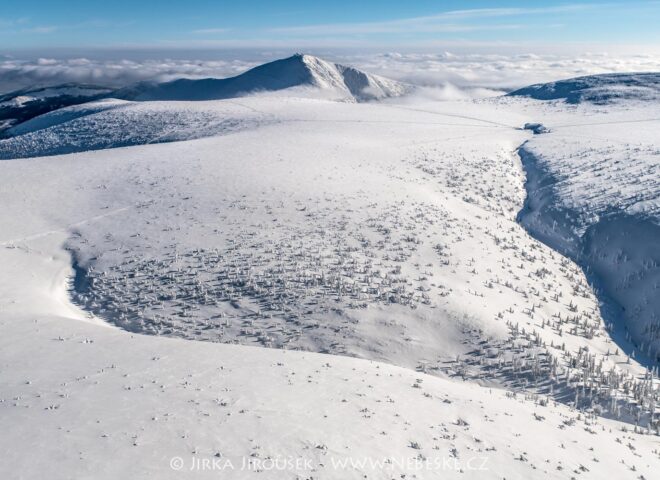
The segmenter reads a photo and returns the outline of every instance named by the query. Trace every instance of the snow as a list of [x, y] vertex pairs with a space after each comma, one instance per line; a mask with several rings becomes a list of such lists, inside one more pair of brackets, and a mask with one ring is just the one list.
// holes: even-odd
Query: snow
[[[654, 219], [658, 199], [653, 146], [658, 143], [651, 107], [630, 102], [623, 106], [546, 104], [522, 98], [455, 102], [416, 100], [359, 103], [300, 97], [290, 89], [236, 99], [205, 101], [104, 101], [63, 109], [25, 123], [15, 137], [0, 141], [1, 162], [0, 303], [0, 416], [3, 420], [1, 476], [42, 479], [45, 468], [64, 477], [179, 478], [178, 463], [225, 461], [210, 469], [191, 469], [201, 477], [253, 478], [256, 472], [240, 468], [248, 460], [268, 479], [266, 459], [306, 459], [313, 467], [277, 473], [276, 478], [450, 477], [652, 478], [659, 466], [658, 443], [653, 434], [657, 383], [641, 353], [630, 359], [636, 338], [618, 336], [581, 267], [606, 268], [615, 249], [627, 248], [631, 267], [649, 261], [656, 237], [638, 221], [624, 228], [649, 247], [631, 252], [626, 239], [601, 243], [622, 226], [607, 223], [612, 205], [628, 217]], [[346, 70], [307, 56], [294, 58], [317, 87], [363, 85]], [[568, 239], [574, 239], [578, 252], [587, 238], [602, 263], [583, 264]], [[390, 460], [386, 467], [341, 467], [342, 458], [353, 462]], [[520, 127], [541, 122], [549, 130], [540, 136]], [[634, 273], [628, 293], [650, 285]], [[573, 221], [548, 229], [548, 220], [567, 217]], [[627, 297], [642, 305], [646, 291]], [[521, 164], [518, 149], [534, 158]], [[648, 177], [630, 180], [635, 172], [648, 172]], [[616, 180], [619, 191], [605, 188]]]
[[66, 84], [57, 86], [28, 88], [0, 95], [0, 134], [6, 137], [8, 128], [35, 117], [66, 106], [83, 103], [107, 95], [113, 89], [85, 85]]
[[[203, 110], [184, 102], [241, 97], [250, 94], [283, 97], [334, 100], [361, 102], [396, 97], [412, 92], [412, 86], [362, 72], [354, 68], [331, 63], [313, 56], [298, 54], [291, 57], [262, 65], [235, 77], [224, 79], [180, 79], [165, 83], [145, 82], [104, 94], [124, 100], [112, 98], [52, 110], [50, 109], [75, 103], [81, 89], [69, 86], [51, 89], [59, 96], [51, 98], [45, 91], [39, 90], [38, 94], [55, 103], [51, 106], [40, 103], [35, 116], [26, 108], [18, 112], [11, 108], [6, 115], [12, 117], [6, 125], [4, 135], [9, 138], [0, 141], [0, 159], [53, 155], [97, 149], [175, 141], [231, 133], [269, 121], [269, 117], [254, 109], [251, 116], [236, 115], [232, 107], [243, 105], [237, 102], [211, 105]], [[136, 104], [148, 100], [171, 101], [175, 100], [182, 103], [162, 105], [152, 102]], [[98, 91], [87, 86], [87, 94], [100, 96]], [[16, 102], [20, 97], [13, 97], [8, 102]]]
[[599, 104], [606, 104], [622, 102], [633, 100], [642, 100], [656, 102], [660, 99], [660, 73], [627, 73], [605, 74], [580, 77], [553, 82], [528, 86], [510, 93], [511, 96], [525, 96], [539, 100], [557, 100], [561, 99], [570, 104], [588, 103]]
[[31, 96], [21, 95], [16, 96], [10, 99], [0, 102], [0, 107], [23, 107], [26, 103], [34, 101], [36, 98]]
[[632, 102], [604, 109], [587, 105], [579, 106], [577, 111], [567, 112], [549, 106], [543, 114], [553, 123], [546, 123], [553, 133], [534, 137], [520, 149], [529, 174], [541, 180], [532, 191], [530, 209], [523, 217], [523, 222], [536, 236], [581, 264], [590, 274], [595, 285], [602, 290], [603, 296], [613, 302], [609, 322], [623, 319], [620, 335], [632, 339], [637, 355], [649, 359], [653, 366], [660, 351], [658, 330], [660, 305], [656, 292], [660, 276], [660, 246], [658, 242], [660, 225], [660, 200], [658, 132], [657, 103]]
[[[82, 321], [66, 307], [64, 291], [53, 291], [53, 285], [61, 285], [69, 261], [59, 248], [69, 234], [61, 232], [30, 240], [31, 252], [18, 248], [0, 250], [5, 273], [15, 280], [1, 284], [3, 304], [1, 349], [3, 357], [0, 448], [5, 460], [0, 468], [4, 477], [42, 478], [45, 470], [56, 478], [91, 475], [98, 479], [124, 477], [180, 478], [182, 472], [171, 468], [181, 458], [184, 471], [201, 478], [252, 478], [260, 466], [263, 474], [286, 478], [298, 475], [342, 479], [407, 475], [476, 478], [488, 476], [563, 478], [579, 473], [587, 477], [652, 478], [659, 464], [652, 437], [622, 431], [620, 422], [587, 417], [558, 404], [457, 381], [445, 380], [398, 367], [344, 357], [135, 335]], [[299, 466], [269, 474], [268, 459], [297, 461]], [[368, 463], [389, 461], [386, 467], [372, 469]], [[215, 467], [195, 466], [216, 459]]]
[[5, 132], [8, 136], [17, 136], [58, 125], [68, 122], [77, 118], [95, 114], [110, 109], [121, 107], [129, 104], [129, 102], [115, 99], [102, 100], [94, 101], [62, 108], [49, 112], [26, 121]]
[[24, 89], [4, 94], [0, 96], [0, 107], [9, 106], [13, 106], [18, 107], [23, 106], [27, 103], [39, 100], [48, 100], [57, 97], [82, 97], [89, 98], [102, 95], [112, 91], [109, 88], [83, 85], [69, 84], [49, 87], [41, 87]]
[[241, 104], [229, 103], [201, 106], [180, 101], [175, 104], [139, 103], [112, 99], [63, 108], [22, 123], [8, 130], [12, 137], [0, 140], [0, 159], [22, 158], [80, 152], [89, 150], [174, 141], [230, 133], [273, 121], [268, 116], [245, 108]]
[[297, 54], [291, 57], [268, 63], [254, 68], [238, 76], [225, 79], [217, 79], [211, 78], [198, 80], [188, 79], [181, 79], [165, 83], [155, 83], [146, 82], [117, 91], [112, 95], [131, 100], [212, 100], [240, 97], [252, 93], [275, 91], [304, 87], [333, 94], [336, 99], [349, 99], [353, 101], [366, 101], [399, 96], [411, 91], [412, 87], [392, 80], [362, 72], [354, 68], [331, 63], [310, 55]]

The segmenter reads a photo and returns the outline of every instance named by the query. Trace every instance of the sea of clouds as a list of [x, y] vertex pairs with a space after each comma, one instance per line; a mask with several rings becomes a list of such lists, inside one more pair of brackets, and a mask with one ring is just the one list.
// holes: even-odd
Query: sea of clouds
[[143, 80], [167, 81], [172, 79], [184, 77], [192, 78], [211, 77], [221, 78], [238, 74], [255, 65], [257, 63], [238, 59], [198, 60], [186, 60], [161, 58], [133, 60], [123, 59], [66, 58], [62, 59], [41, 57], [36, 59], [5, 58], [0, 60], [0, 93], [38, 86], [49, 86], [67, 83], [87, 84], [111, 87], [122, 87]]
[[[437, 99], [447, 99], [489, 96], [530, 84], [590, 74], [614, 72], [660, 71], [660, 54], [614, 55], [603, 53], [585, 53], [577, 55], [555, 55], [515, 54], [507, 55], [440, 52], [436, 53], [343, 53], [319, 52], [319, 56], [394, 79], [426, 87]], [[199, 60], [195, 60], [194, 53], [189, 54], [191, 59], [169, 58], [154, 52], [151, 58], [95, 58], [90, 55], [76, 58], [39, 57], [28, 59], [0, 55], [0, 94], [27, 87], [54, 85], [73, 82], [112, 87], [120, 87], [142, 80], [166, 81], [181, 77], [194, 78], [213, 77], [222, 78], [236, 75], [259, 64], [295, 53], [294, 52], [268, 52], [203, 54]]]
[[347, 62], [357, 65], [367, 71], [418, 85], [444, 89], [448, 95], [468, 95], [473, 97], [486, 96], [518, 88], [532, 84], [585, 75], [620, 72], [660, 71], [660, 55], [639, 55], [615, 56], [603, 53], [586, 53], [578, 55], [547, 55], [525, 54], [505, 55], [489, 54], [417, 53], [398, 53], [394, 52], [367, 56], [346, 57]]

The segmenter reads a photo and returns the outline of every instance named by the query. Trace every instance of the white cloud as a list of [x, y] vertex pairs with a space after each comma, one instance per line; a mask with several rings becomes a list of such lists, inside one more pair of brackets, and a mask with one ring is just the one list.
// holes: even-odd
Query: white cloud
[[420, 85], [433, 86], [455, 85], [463, 89], [485, 88], [492, 89], [511, 89], [531, 84], [584, 75], [614, 72], [649, 71], [660, 71], [660, 55], [655, 54], [641, 55], [615, 55], [600, 53], [587, 53], [572, 55], [513, 54], [509, 55], [485, 54], [453, 54], [448, 52], [436, 53], [407, 53], [396, 52], [372, 55], [346, 55], [341, 60], [368, 71], [392, 78]]
[[225, 33], [231, 30], [224, 28], [208, 28], [206, 29], [201, 29], [193, 30], [191, 33], [198, 35], [212, 35]]
[[255, 65], [255, 62], [236, 60], [173, 60], [169, 59], [135, 60], [122, 59], [116, 60], [98, 60], [87, 58], [59, 59], [49, 58], [40, 58], [33, 60], [23, 60], [11, 58], [0, 58], [0, 93], [26, 87], [52, 85], [71, 82], [93, 84], [104, 86], [118, 87], [144, 80], [168, 81], [175, 78], [186, 77], [192, 78], [233, 76]]
[[270, 29], [273, 32], [294, 35], [316, 36], [335, 35], [355, 35], [405, 33], [457, 32], [499, 30], [530, 28], [545, 28], [554, 26], [545, 24], [541, 25], [515, 24], [503, 25], [454, 23], [458, 20], [500, 17], [512, 17], [530, 15], [546, 15], [554, 13], [568, 13], [614, 5], [612, 4], [572, 4], [552, 7], [508, 8], [489, 8], [449, 11], [433, 15], [372, 22], [353, 22], [296, 26]]
[[50, 25], [52, 26], [37, 26], [29, 28], [23, 29], [22, 28], [21, 33], [42, 34], [47, 34], [56, 32], [59, 28], [58, 26], [54, 26]]
[[599, 8], [616, 5], [612, 3], [590, 4], [577, 3], [573, 4], [568, 4], [550, 7], [507, 8], [509, 7], [495, 8], [489, 8], [469, 9], [449, 11], [437, 16], [458, 17], [464, 18], [487, 17], [518, 16], [523, 15], [541, 15], [555, 13], [567, 13], [590, 9]]
[[[324, 51], [312, 52], [329, 60], [355, 66], [369, 72], [434, 89], [426, 93], [436, 98], [459, 98], [463, 96], [479, 97], [530, 84], [595, 73], [642, 71], [660, 71], [660, 54], [620, 54], [595, 52], [579, 54], [544, 54], [534, 53], [506, 54], [470, 53], [441, 51], [434, 53], [391, 52], [387, 53], [362, 53]], [[208, 60], [162, 59], [96, 59], [87, 57], [63, 59], [49, 57], [26, 60], [0, 56], [0, 93], [24, 87], [75, 82], [117, 87], [143, 80], [165, 81], [182, 77], [194, 78], [213, 77], [221, 78], [236, 75], [260, 63], [291, 55], [294, 51], [283, 50], [276, 52], [257, 52], [219, 53], [220, 59]]]

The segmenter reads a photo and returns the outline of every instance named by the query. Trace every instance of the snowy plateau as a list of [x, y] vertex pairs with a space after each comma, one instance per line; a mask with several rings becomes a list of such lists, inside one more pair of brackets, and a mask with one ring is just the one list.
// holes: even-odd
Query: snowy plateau
[[294, 55], [231, 78], [142, 83], [115, 90], [73, 85], [20, 91], [0, 97], [5, 129], [0, 140], [0, 453], [0, 478], [137, 478], [338, 479], [517, 478], [655, 479], [660, 473], [659, 359], [660, 348], [660, 74], [601, 75], [532, 86], [495, 98], [438, 102], [417, 94], [418, 88], [306, 55]]

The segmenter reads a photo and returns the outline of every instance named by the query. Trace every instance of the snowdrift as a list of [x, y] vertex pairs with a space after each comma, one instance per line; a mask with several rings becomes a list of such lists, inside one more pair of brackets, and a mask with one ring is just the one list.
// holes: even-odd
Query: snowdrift
[[660, 298], [657, 294], [660, 276], [660, 195], [658, 151], [653, 142], [653, 132], [659, 124], [652, 121], [630, 128], [624, 128], [617, 122], [595, 126], [565, 126], [547, 135], [536, 136], [522, 147], [519, 152], [527, 174], [527, 202], [519, 217], [522, 224], [537, 238], [581, 265], [600, 295], [603, 315], [621, 344], [632, 340], [633, 348], [629, 353], [653, 367], [660, 358]]

